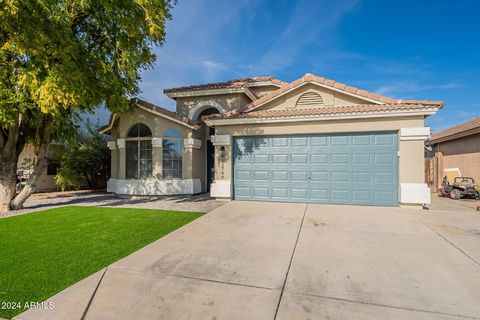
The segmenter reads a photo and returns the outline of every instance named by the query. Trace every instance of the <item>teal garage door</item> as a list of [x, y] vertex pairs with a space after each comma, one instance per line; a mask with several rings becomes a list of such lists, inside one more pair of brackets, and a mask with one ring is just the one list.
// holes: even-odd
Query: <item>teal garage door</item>
[[382, 133], [334, 134], [329, 135], [240, 137], [234, 139], [234, 199], [247, 200], [349, 204], [398, 206], [398, 148], [397, 133]]

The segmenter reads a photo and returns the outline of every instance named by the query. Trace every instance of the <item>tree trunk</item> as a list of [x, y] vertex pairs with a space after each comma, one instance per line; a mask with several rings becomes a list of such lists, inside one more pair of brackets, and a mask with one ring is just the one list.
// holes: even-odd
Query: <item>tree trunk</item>
[[15, 195], [16, 181], [16, 162], [15, 152], [9, 157], [0, 156], [0, 215], [6, 215], [10, 210], [10, 203]]
[[36, 153], [36, 162], [35, 167], [33, 171], [22, 190], [18, 193], [12, 201], [10, 207], [15, 210], [22, 209], [25, 202], [29, 197], [32, 194], [36, 191], [36, 186], [39, 179], [41, 175], [45, 170], [47, 166], [47, 154], [48, 146], [51, 134], [51, 130], [50, 125], [46, 124], [42, 129], [42, 131], [39, 143], [38, 150]]
[[19, 153], [17, 149], [17, 144], [19, 141], [19, 126], [8, 128], [8, 135], [0, 128], [0, 215], [6, 215], [10, 210], [10, 205], [11, 201], [15, 195], [17, 177], [16, 172]]

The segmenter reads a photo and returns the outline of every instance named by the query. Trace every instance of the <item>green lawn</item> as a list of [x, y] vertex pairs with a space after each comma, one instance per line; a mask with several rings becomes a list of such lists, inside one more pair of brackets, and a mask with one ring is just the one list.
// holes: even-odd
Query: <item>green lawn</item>
[[[117, 260], [135, 251], [199, 217], [202, 213], [138, 209], [94, 207], [68, 206], [8, 218], [0, 219], [0, 303], [5, 302], [40, 302]], [[24, 310], [2, 310], [0, 304], [0, 317], [10, 318]]]

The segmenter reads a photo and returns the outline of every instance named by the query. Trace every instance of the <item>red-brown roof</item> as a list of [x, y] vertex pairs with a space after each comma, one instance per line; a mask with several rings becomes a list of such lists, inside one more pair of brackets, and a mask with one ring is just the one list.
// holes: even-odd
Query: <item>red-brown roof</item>
[[174, 112], [168, 110], [164, 108], [160, 107], [148, 102], [138, 98], [135, 98], [135, 102], [140, 106], [144, 107], [153, 111], [164, 115], [171, 118], [175, 119], [191, 126], [197, 125], [196, 124], [196, 123], [186, 117], [185, 117]]
[[[400, 100], [385, 96], [384, 96], [354, 87], [332, 80], [310, 74], [306, 74], [301, 78], [296, 80], [289, 84], [285, 84], [280, 88], [267, 94], [243, 107], [238, 111], [248, 112], [284, 93], [302, 85], [306, 83], [315, 83], [337, 90], [342, 91], [348, 94], [352, 94], [375, 101], [385, 104], [400, 103], [413, 103], [420, 102], [423, 104], [429, 102], [424, 100]], [[438, 102], [430, 102], [434, 104], [438, 104]]]
[[178, 87], [174, 88], [164, 89], [164, 93], [169, 94], [167, 93], [182, 91], [194, 91], [198, 90], [221, 89], [229, 89], [246, 87], [254, 85], [263, 82], [271, 82], [278, 85], [282, 85], [282, 82], [270, 76], [261, 76], [259, 77], [245, 78], [235, 79], [223, 82], [218, 82], [186, 86]]
[[[160, 114], [183, 123], [191, 127], [195, 127], [198, 125], [189, 119], [176, 113], [155, 105], [144, 100], [137, 98], [132, 99], [137, 105], [152, 111], [155, 113]], [[103, 126], [99, 127], [98, 131], [102, 133], [107, 133], [115, 120], [115, 115], [113, 112], [110, 116], [108, 124]]]
[[440, 132], [433, 134], [429, 144], [433, 144], [440, 141], [451, 140], [448, 138], [455, 138], [457, 135], [462, 134], [462, 136], [467, 136], [465, 135], [476, 133], [480, 127], [480, 116], [473, 119], [455, 126], [444, 130]]
[[420, 110], [434, 110], [442, 107], [443, 103], [427, 103], [423, 104], [418, 102], [413, 103], [378, 104], [364, 104], [343, 106], [312, 108], [298, 109], [299, 108], [278, 110], [266, 110], [237, 113], [224, 113], [207, 116], [207, 118], [212, 120], [217, 119], [231, 119], [254, 118], [274, 118], [297, 117], [322, 116], [370, 113], [392, 112], [397, 111]]

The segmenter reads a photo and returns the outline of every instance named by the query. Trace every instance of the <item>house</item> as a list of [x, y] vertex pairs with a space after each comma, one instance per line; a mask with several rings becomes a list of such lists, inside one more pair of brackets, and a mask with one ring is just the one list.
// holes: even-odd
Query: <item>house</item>
[[432, 135], [431, 139], [426, 142], [428, 149], [426, 152], [426, 175], [427, 183], [432, 186], [433, 191], [437, 191], [440, 186], [445, 175], [444, 168], [459, 168], [463, 176], [474, 178], [476, 182], [480, 182], [480, 116], [468, 121], [439, 132]]
[[[62, 144], [53, 143], [48, 146], [48, 153], [47, 168], [41, 173], [36, 186], [36, 192], [45, 192], [58, 190], [55, 182], [55, 178], [59, 164], [55, 159], [54, 161], [53, 154], [60, 152], [64, 149]], [[33, 171], [37, 158], [33, 144], [27, 144], [22, 151], [19, 156], [17, 164], [17, 175], [19, 178], [21, 184], [25, 182]]]
[[109, 146], [112, 152], [112, 171], [107, 190], [117, 194], [138, 195], [194, 194], [207, 191], [216, 199], [227, 199], [397, 206], [402, 205], [420, 206], [430, 202], [430, 191], [424, 181], [424, 143], [431, 131], [424, 124], [425, 118], [436, 113], [444, 103], [425, 100], [398, 100], [372, 93], [331, 80], [309, 74], [289, 84], [270, 77], [257, 77], [168, 89], [163, 92], [176, 101], [176, 113], [136, 98], [137, 109], [121, 115], [113, 114], [102, 132], [112, 136]]

